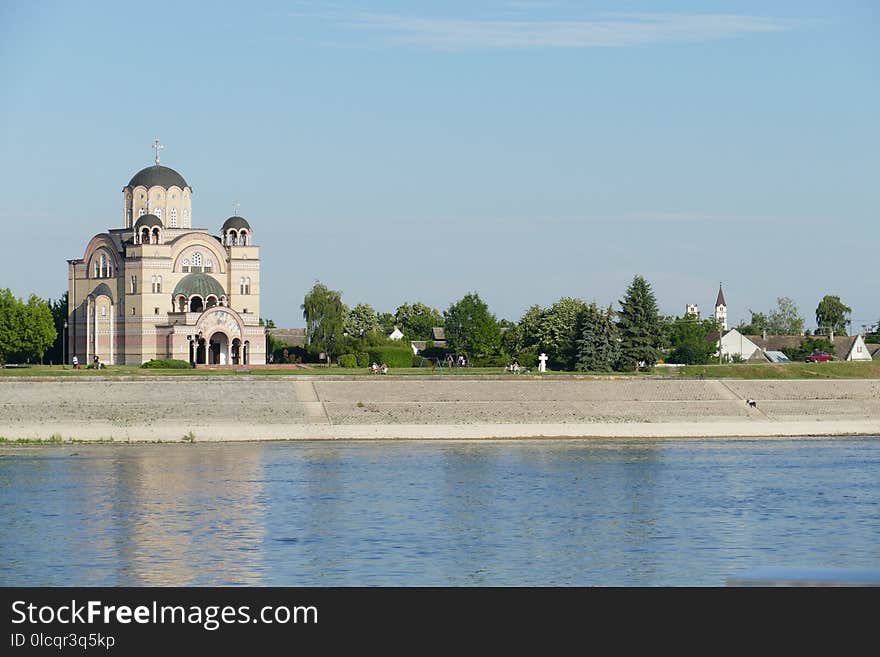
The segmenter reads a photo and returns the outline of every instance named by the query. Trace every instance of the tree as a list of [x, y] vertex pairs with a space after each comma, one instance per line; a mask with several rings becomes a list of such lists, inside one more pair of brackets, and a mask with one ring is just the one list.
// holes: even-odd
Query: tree
[[541, 336], [542, 326], [544, 311], [542, 307], [536, 304], [530, 307], [518, 322], [520, 349], [537, 349]]
[[489, 312], [487, 304], [474, 292], [466, 295], [460, 300], [449, 307], [444, 314], [445, 333], [449, 347], [453, 351], [466, 353], [473, 358], [481, 358], [497, 355], [500, 351], [500, 331], [496, 318]]
[[621, 340], [621, 353], [619, 367], [625, 370], [638, 370], [641, 365], [651, 368], [656, 362], [658, 357], [661, 334], [660, 319], [656, 299], [648, 282], [641, 275], [636, 275], [627, 290], [624, 299], [620, 301], [621, 309], [618, 314], [619, 318], [618, 324]]
[[8, 361], [10, 357], [16, 354], [21, 350], [22, 342], [22, 337], [20, 329], [21, 321], [21, 303], [13, 294], [10, 289], [0, 289], [0, 364]]
[[[674, 363], [691, 364], [708, 364], [717, 352], [718, 343], [717, 339], [718, 325], [714, 319], [701, 320], [693, 314], [676, 318], [672, 324], [671, 343], [672, 349], [669, 356], [669, 361]], [[715, 340], [710, 340], [709, 335], [715, 333]]]
[[581, 329], [580, 338], [576, 341], [577, 347], [577, 356], [576, 369], [582, 371], [611, 371], [617, 363], [620, 355], [620, 344], [618, 330], [614, 320], [614, 312], [611, 306], [604, 310], [599, 309], [594, 301], [584, 309], [580, 320]]
[[585, 302], [581, 299], [569, 297], [562, 297], [543, 313], [539, 331], [539, 342], [537, 346], [548, 355], [551, 364], [564, 369], [573, 369], [577, 359], [578, 349], [577, 341], [578, 337], [579, 321], [587, 306]]
[[65, 357], [66, 349], [63, 344], [66, 334], [64, 327], [64, 323], [68, 318], [68, 292], [64, 291], [58, 300], [49, 300], [49, 305], [52, 315], [57, 336], [52, 346], [45, 354], [45, 358], [53, 363], [61, 363]]
[[376, 312], [371, 305], [363, 303], [359, 303], [347, 313], [344, 325], [345, 333], [352, 337], [358, 338], [362, 337], [366, 334], [379, 328]]
[[24, 323], [23, 328], [24, 335], [23, 354], [27, 359], [31, 357], [42, 362], [43, 356], [55, 341], [57, 334], [51, 309], [48, 302], [31, 293], [23, 310]]
[[851, 308], [842, 303], [840, 297], [835, 295], [826, 295], [819, 303], [816, 310], [816, 318], [818, 334], [828, 334], [831, 332], [841, 335], [847, 335], [846, 328], [847, 315], [852, 312]]
[[9, 289], [0, 290], [0, 362], [5, 362], [12, 358], [20, 360], [40, 360], [56, 339], [56, 332], [52, 312], [48, 303], [35, 295], [31, 294], [26, 303], [15, 297]]
[[328, 364], [332, 354], [337, 353], [337, 347], [343, 338], [344, 322], [347, 310], [341, 299], [341, 292], [328, 289], [325, 285], [317, 281], [310, 292], [306, 294], [301, 308], [307, 325], [306, 330], [306, 342], [312, 354], [325, 353]]
[[767, 318], [769, 329], [774, 335], [803, 335], [805, 320], [800, 316], [798, 308], [796, 304], [791, 298], [785, 297], [781, 297], [777, 299], [777, 309], [771, 310]]
[[411, 304], [405, 303], [398, 307], [395, 312], [395, 322], [408, 340], [429, 340], [433, 338], [433, 327], [443, 327], [444, 321], [442, 313], [438, 310], [420, 302], [415, 302]]
[[386, 335], [390, 334], [394, 329], [396, 322], [394, 314], [386, 312], [377, 314], [377, 320], [380, 330]]

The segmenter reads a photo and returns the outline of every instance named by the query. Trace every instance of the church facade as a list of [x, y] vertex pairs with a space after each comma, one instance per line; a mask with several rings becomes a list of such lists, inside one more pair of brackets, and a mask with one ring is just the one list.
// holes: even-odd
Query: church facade
[[68, 260], [69, 280], [68, 354], [77, 356], [81, 363], [92, 363], [96, 355], [103, 364], [140, 364], [155, 358], [172, 358], [198, 364], [229, 365], [265, 364], [265, 330], [260, 324], [260, 260], [250, 224], [236, 213], [222, 224], [219, 236], [204, 228], [194, 228], [193, 190], [177, 171], [159, 164], [157, 142], [155, 164], [137, 172], [123, 189], [123, 226], [93, 236], [80, 259]]

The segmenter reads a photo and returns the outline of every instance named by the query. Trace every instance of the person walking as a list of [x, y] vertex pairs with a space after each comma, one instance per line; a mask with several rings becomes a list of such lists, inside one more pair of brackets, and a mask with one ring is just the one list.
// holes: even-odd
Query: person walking
[[74, 355], [72, 359], [72, 364], [74, 369], [79, 369], [79, 363], [77, 355]]

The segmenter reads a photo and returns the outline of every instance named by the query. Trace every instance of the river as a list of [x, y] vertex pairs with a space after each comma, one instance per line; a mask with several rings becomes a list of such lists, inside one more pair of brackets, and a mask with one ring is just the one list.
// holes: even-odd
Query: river
[[209, 444], [74, 445], [0, 448], [0, 494], [3, 500], [0, 581], [4, 586], [251, 585], [295, 586], [412, 585], [724, 585], [727, 578], [762, 566], [876, 568], [880, 565], [880, 438], [839, 439], [523, 441], [471, 442], [296, 442]]

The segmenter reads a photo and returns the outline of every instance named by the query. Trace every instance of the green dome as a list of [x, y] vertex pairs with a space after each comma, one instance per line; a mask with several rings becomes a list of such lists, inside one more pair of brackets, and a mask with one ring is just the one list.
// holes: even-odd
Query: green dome
[[162, 227], [163, 225], [160, 219], [156, 216], [152, 214], [146, 214], [139, 217], [134, 226], [135, 228], [139, 228], [145, 226], [157, 226]]
[[218, 296], [218, 298], [226, 294], [220, 283], [210, 276], [203, 273], [191, 273], [184, 277], [176, 286], [173, 292], [173, 296], [183, 295], [188, 297], [194, 295], [200, 295], [203, 299], [210, 295]]
[[222, 226], [221, 230], [225, 231], [228, 229], [242, 229], [240, 228], [250, 229], [250, 226], [246, 219], [240, 216], [232, 216], [226, 220]]

